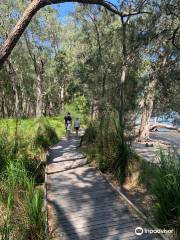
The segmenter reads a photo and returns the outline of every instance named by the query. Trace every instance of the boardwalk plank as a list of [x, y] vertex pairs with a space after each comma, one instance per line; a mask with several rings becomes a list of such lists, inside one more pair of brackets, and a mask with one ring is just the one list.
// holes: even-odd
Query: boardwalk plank
[[[53, 233], [53, 240], [100, 240], [104, 239], [111, 240], [136, 240], [141, 238], [137, 237], [134, 231], [137, 226], [143, 226], [145, 225], [143, 221], [137, 218], [124, 203], [124, 200], [119, 195], [101, 175], [93, 167], [85, 166], [81, 166], [86, 160], [84, 157], [76, 148], [79, 143], [79, 139], [73, 138], [68, 142], [65, 138], [59, 143], [50, 149], [47, 173], [47, 188], [48, 210], [48, 218], [49, 228]], [[146, 239], [154, 239], [151, 237], [143, 236], [142, 240]]]

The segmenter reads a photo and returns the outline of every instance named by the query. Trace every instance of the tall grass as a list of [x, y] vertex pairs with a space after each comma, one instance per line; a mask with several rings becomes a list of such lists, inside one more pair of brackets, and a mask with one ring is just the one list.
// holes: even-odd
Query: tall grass
[[134, 161], [134, 163], [139, 169], [140, 174], [139, 177], [139, 183], [143, 185], [148, 191], [152, 196], [155, 203], [152, 206], [152, 212], [157, 224], [162, 228], [166, 228], [170, 229], [174, 228], [180, 236], [180, 157], [172, 153], [163, 152], [161, 149], [159, 152], [159, 162], [158, 164], [151, 162], [147, 162], [141, 159]]
[[104, 172], [107, 171], [111, 171], [123, 184], [123, 182], [128, 174], [128, 160], [130, 155], [131, 149], [130, 151], [130, 146], [126, 140], [124, 134], [123, 130], [120, 125], [118, 121], [115, 121], [114, 116], [106, 115], [102, 122], [98, 121], [90, 123], [87, 129], [83, 138], [83, 142], [87, 144], [91, 144], [91, 146], [88, 146], [87, 154], [89, 154], [91, 159], [94, 158], [99, 169]]
[[[58, 141], [58, 137], [55, 130], [49, 122], [50, 121], [40, 120], [22, 120], [17, 129], [16, 129], [14, 121], [10, 121], [11, 126], [7, 129], [4, 119], [0, 124], [3, 128], [0, 129], [0, 181], [0, 206], [1, 214], [3, 217], [0, 221], [0, 239], [7, 240], [12, 239], [25, 240], [23, 239], [40, 240], [45, 239], [45, 219], [43, 209], [43, 192], [41, 188], [37, 187], [37, 185], [40, 181], [43, 182], [43, 171], [41, 161], [41, 154], [51, 145]], [[42, 136], [45, 138], [44, 142], [38, 141]], [[13, 151], [15, 145], [17, 151]], [[28, 122], [30, 122], [30, 129], [28, 123]], [[16, 130], [16, 134], [12, 133]]]
[[33, 240], [40, 239], [44, 239], [45, 235], [44, 229], [45, 223], [45, 218], [42, 206], [43, 206], [43, 192], [39, 189], [35, 189], [34, 186], [34, 182], [32, 181], [28, 181], [27, 184], [27, 190], [25, 194], [25, 208], [27, 216], [27, 223], [28, 229], [27, 234], [30, 239], [35, 239]]
[[7, 161], [11, 155], [12, 154], [13, 144], [12, 142], [8, 141], [8, 132], [6, 131], [2, 131], [0, 137], [0, 173], [5, 170], [6, 165]]
[[98, 132], [98, 122], [90, 122], [87, 128], [83, 137], [83, 143], [93, 143], [97, 140], [96, 139]]
[[[34, 118], [28, 119], [19, 119], [17, 122], [16, 119], [0, 119], [0, 212], [1, 216], [0, 221], [0, 240], [7, 240], [13, 239], [22, 240], [45, 240], [45, 221], [43, 209], [43, 191], [42, 186], [36, 186], [44, 182], [44, 169], [43, 160], [45, 160], [46, 154], [48, 147], [58, 142], [58, 139], [65, 134], [64, 119], [65, 112], [59, 116], [42, 118], [38, 119]], [[83, 114], [76, 111], [75, 107], [73, 105], [69, 106], [66, 106], [66, 110], [71, 112], [73, 118], [78, 117], [83, 120]]]
[[49, 146], [58, 142], [58, 137], [56, 132], [54, 128], [51, 127], [48, 123], [49, 122], [40, 122], [38, 125], [38, 126], [34, 141], [36, 147], [39, 147], [44, 149], [46, 151]]
[[171, 225], [176, 227], [179, 225], [180, 221], [180, 157], [178, 157], [172, 154], [165, 154], [162, 150], [160, 153], [160, 162], [157, 171], [156, 177], [153, 182], [151, 190], [153, 195], [155, 196], [157, 202], [155, 206], [154, 212], [156, 217], [161, 225]]
[[3, 194], [1, 200], [1, 205], [4, 206], [4, 219], [3, 226], [1, 226], [1, 235], [2, 239], [32, 239], [43, 240], [45, 236], [44, 229], [45, 220], [44, 222], [43, 203], [43, 196], [42, 192], [38, 189], [36, 189], [36, 185], [33, 178], [28, 177], [26, 170], [22, 161], [17, 160], [15, 161], [10, 160], [8, 163], [6, 170], [3, 175], [3, 187], [1, 184], [1, 190]]
[[13, 196], [11, 192], [8, 194], [6, 208], [6, 212], [4, 216], [3, 214], [3, 223], [1, 227], [0, 228], [0, 234], [1, 240], [9, 240], [10, 238], [13, 227], [12, 226], [12, 215], [13, 217], [12, 211], [14, 202], [13, 200]]
[[132, 154], [131, 151], [130, 143], [126, 140], [125, 136], [124, 131], [120, 125], [120, 123], [116, 123], [115, 121], [115, 138], [117, 142], [116, 145], [116, 153], [117, 151], [116, 161], [114, 161], [114, 168], [115, 174], [120, 180], [122, 184], [125, 182], [126, 178], [129, 174], [129, 159], [130, 159]]

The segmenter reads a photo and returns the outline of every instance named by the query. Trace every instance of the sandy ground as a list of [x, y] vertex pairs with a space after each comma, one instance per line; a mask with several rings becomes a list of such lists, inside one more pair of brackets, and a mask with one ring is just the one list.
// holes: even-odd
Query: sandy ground
[[[149, 142], [146, 141], [142, 142], [137, 142], [133, 143], [133, 146], [138, 155], [148, 161], [158, 162], [158, 156], [160, 149], [168, 151], [173, 152], [178, 155], [180, 155], [180, 133], [176, 131], [160, 131], [158, 132], [151, 132], [150, 135], [151, 141]], [[147, 142], [149, 146], [147, 148], [146, 144]]]

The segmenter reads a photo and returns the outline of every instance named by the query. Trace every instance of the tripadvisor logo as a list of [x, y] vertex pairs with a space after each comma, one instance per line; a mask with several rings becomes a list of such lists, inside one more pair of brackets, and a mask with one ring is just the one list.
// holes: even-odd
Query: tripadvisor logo
[[136, 235], [142, 235], [143, 233], [144, 232], [142, 227], [136, 227], [135, 232]]
[[164, 234], [168, 234], [173, 233], [173, 229], [145, 229], [147, 228], [143, 229], [142, 227], [136, 227], [135, 230], [135, 234], [140, 236], [141, 235], [144, 233], [147, 234], [159, 234], [157, 233]]

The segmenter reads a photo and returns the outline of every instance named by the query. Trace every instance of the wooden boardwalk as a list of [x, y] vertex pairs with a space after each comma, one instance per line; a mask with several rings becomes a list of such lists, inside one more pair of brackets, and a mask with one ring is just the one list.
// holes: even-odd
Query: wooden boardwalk
[[75, 137], [68, 141], [64, 138], [55, 146], [50, 149], [47, 171], [47, 189], [48, 211], [48, 221], [49, 231], [55, 240], [96, 240], [100, 239], [115, 240], [156, 239], [160, 239], [159, 237], [148, 234], [143, 234], [140, 236], [135, 235], [135, 228], [139, 226], [144, 228], [145, 224], [142, 220], [138, 219], [127, 206], [124, 201], [120, 196], [111, 186], [99, 173], [98, 171], [86, 164], [86, 160], [82, 154], [78, 151], [77, 146], [80, 140], [75, 138]]

